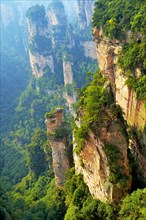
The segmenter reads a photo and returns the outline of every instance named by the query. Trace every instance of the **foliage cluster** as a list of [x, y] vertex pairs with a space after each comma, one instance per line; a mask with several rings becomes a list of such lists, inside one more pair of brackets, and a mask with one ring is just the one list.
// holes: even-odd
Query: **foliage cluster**
[[54, 9], [58, 8], [61, 9], [59, 8], [64, 8], [64, 6], [62, 2], [58, 1], [56, 2], [51, 2], [53, 3], [49, 4], [48, 9], [50, 8]]
[[50, 55], [52, 51], [52, 43], [51, 38], [48, 38], [44, 36], [40, 35], [38, 35], [38, 34], [34, 36], [29, 43], [29, 48], [32, 53], [36, 53], [36, 52], [44, 55], [45, 56]]
[[27, 10], [26, 15], [27, 17], [33, 21], [41, 24], [42, 22], [42, 24], [46, 24], [45, 15], [46, 15], [44, 6], [43, 5], [39, 6], [41, 5], [36, 5], [31, 7]]
[[65, 41], [66, 31], [66, 25], [62, 24], [63, 25], [58, 24], [60, 25], [56, 25], [52, 27], [53, 31], [53, 35], [54, 41], [57, 43], [55, 44], [60, 43], [61, 43], [61, 47], [62, 45], [62, 40], [64, 42]]
[[104, 204], [97, 200], [93, 199], [89, 192], [88, 188], [85, 184], [83, 180], [81, 175], [78, 175], [78, 176], [74, 174], [74, 168], [72, 168], [66, 175], [66, 182], [64, 187], [65, 197], [65, 203], [67, 207], [68, 208], [64, 218], [66, 220], [71, 220], [69, 219], [76, 220], [83, 220], [100, 219], [107, 220], [116, 219], [114, 216], [114, 208], [108, 204]]
[[[95, 2], [95, 11], [93, 17], [93, 26], [98, 28], [102, 27], [105, 35], [112, 39], [114, 38], [123, 40], [127, 42], [127, 35], [129, 39], [128, 42], [124, 44], [118, 62], [119, 65], [123, 71], [127, 78], [127, 85], [136, 91], [137, 98], [145, 100], [146, 98], [145, 76], [146, 74], [146, 15], [146, 2], [143, 0], [133, 0], [131, 3], [131, 0], [126, 0], [120, 1], [114, 0], [110, 1], [104, 0], [102, 1], [100, 0]], [[137, 67], [141, 70], [141, 76], [136, 76]]]
[[118, 165], [119, 158], [122, 158], [122, 156], [118, 148], [117, 147], [110, 144], [105, 144], [105, 148], [104, 149], [108, 159], [108, 162], [110, 170], [110, 174], [109, 181], [115, 184], [116, 183], [118, 187], [124, 187], [124, 185], [127, 181], [128, 179], [128, 175], [127, 177], [124, 173], [123, 175], [123, 170], [124, 170], [122, 166], [119, 163]]
[[109, 1], [105, 0], [99, 0], [95, 2], [95, 11], [93, 17], [93, 27], [97, 27], [98, 28], [102, 27], [106, 36], [110, 38], [115, 38], [117, 39], [125, 37], [127, 31], [138, 32], [142, 34], [145, 34], [146, 28], [145, 30], [146, 24], [146, 19], [145, 15], [146, 11], [146, 4], [144, 0], [133, 0], [131, 3], [131, 0], [122, 0], [124, 1], [113, 0]]
[[88, 137], [88, 133], [90, 129], [93, 130], [95, 125], [96, 123], [97, 125], [98, 120], [101, 116], [101, 113], [105, 110], [105, 106], [111, 102], [110, 96], [109, 95], [105, 86], [106, 79], [102, 76], [100, 72], [98, 71], [95, 75], [93, 80], [91, 82], [87, 83], [86, 87], [83, 87], [80, 91], [79, 96], [79, 100], [76, 106], [79, 117], [81, 116], [81, 123], [80, 127], [76, 127], [75, 132], [75, 138], [77, 145], [76, 149], [74, 150], [78, 153], [79, 153], [82, 147], [84, 142]]
[[146, 201], [146, 188], [144, 189], [138, 189], [138, 190], [133, 192], [131, 195], [127, 195], [125, 199], [123, 200], [119, 214], [120, 218], [118, 219], [127, 219], [129, 220], [144, 219], [142, 220], [146, 219], [146, 205], [145, 207]]
[[[118, 60], [118, 63], [124, 72], [123, 74], [127, 77], [126, 84], [133, 89], [136, 93], [138, 99], [142, 99], [145, 100], [146, 98], [146, 42], [142, 42], [140, 43], [132, 41], [129, 43], [125, 43], [125, 44], [122, 49], [121, 54]], [[141, 75], [137, 77], [134, 73], [139, 68], [142, 73]]]
[[45, 132], [40, 128], [36, 128], [30, 144], [27, 147], [28, 160], [27, 162], [31, 172], [37, 177], [41, 175], [41, 174], [47, 170], [48, 164], [46, 159], [47, 155], [45, 154], [44, 149], [48, 144], [47, 141], [47, 136]]
[[60, 127], [58, 128], [52, 133], [48, 133], [49, 138], [52, 138], [55, 139], [53, 138], [57, 139], [61, 139], [66, 137], [66, 135], [69, 135], [69, 131], [68, 128], [64, 127]]

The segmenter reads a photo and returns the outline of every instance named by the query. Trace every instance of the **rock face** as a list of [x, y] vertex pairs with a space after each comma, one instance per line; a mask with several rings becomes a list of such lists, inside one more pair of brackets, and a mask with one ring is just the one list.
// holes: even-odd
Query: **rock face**
[[[50, 36], [50, 24], [46, 17], [45, 10], [43, 7], [44, 6], [36, 6], [34, 7], [39, 7], [37, 8], [39, 14], [39, 10], [41, 15], [39, 19], [35, 19], [33, 15], [34, 14], [30, 12], [30, 14], [28, 17], [28, 26], [29, 46], [29, 51], [30, 63], [32, 68], [32, 72], [35, 77], [37, 78], [41, 77], [44, 73], [44, 69], [45, 67], [49, 67], [52, 73], [54, 73], [54, 62], [52, 52], [52, 47], [51, 42], [52, 40]], [[29, 11], [31, 9], [30, 7]]]
[[[105, 37], [104, 37], [102, 29], [99, 30], [94, 28], [93, 33], [95, 39], [97, 50], [97, 56], [100, 70], [107, 76], [108, 76], [110, 82], [111, 82], [113, 93], [115, 97], [116, 102], [120, 105], [124, 113], [124, 115], [123, 115], [129, 126], [134, 127], [139, 131], [141, 131], [142, 136], [141, 137], [137, 143], [137, 145], [135, 140], [131, 140], [130, 144], [130, 148], [131, 148], [134, 156], [142, 172], [143, 179], [146, 180], [146, 156], [142, 147], [142, 146], [146, 146], [146, 139], [144, 131], [144, 128], [146, 124], [146, 110], [144, 106], [144, 101], [136, 99], [136, 95], [134, 91], [126, 85], [125, 84], [126, 78], [123, 76], [122, 71], [117, 65], [118, 56], [122, 48], [123, 42], [122, 42], [118, 40], [111, 40]], [[135, 75], [139, 75], [140, 73], [140, 69], [136, 69]]]
[[[66, 57], [64, 57], [63, 62], [63, 67], [64, 81], [64, 85], [67, 86], [72, 85], [74, 81], [73, 82], [73, 78], [72, 63], [71, 62], [66, 60]], [[66, 90], [63, 95], [69, 107], [69, 109], [72, 115], [76, 115], [75, 114], [73, 107], [73, 104], [76, 103], [77, 97], [77, 92], [75, 91], [74, 90], [70, 96]]]
[[99, 66], [100, 70], [104, 72], [104, 74], [108, 76], [112, 86], [116, 101], [122, 108], [125, 114], [125, 118], [130, 126], [136, 126], [138, 129], [143, 130], [146, 122], [146, 112], [144, 106], [144, 102], [136, 99], [136, 94], [129, 88], [125, 84], [126, 78], [123, 76], [122, 71], [117, 65], [117, 62], [118, 56], [122, 48], [122, 42], [115, 40], [111, 41], [107, 38], [103, 36], [102, 30], [95, 30], [94, 34], [97, 47], [97, 54]]
[[[80, 154], [74, 153], [75, 169], [77, 174], [82, 173], [85, 182], [88, 186], [90, 192], [93, 197], [102, 201], [103, 202], [113, 203], [117, 201], [122, 198], [126, 192], [131, 188], [131, 183], [129, 163], [127, 155], [127, 151], [128, 145], [126, 138], [122, 131], [123, 123], [118, 119], [111, 118], [108, 115], [108, 123], [103, 126], [95, 127], [95, 133], [91, 132], [89, 134], [89, 138], [85, 142]], [[115, 171], [115, 167], [117, 167]]]
[[64, 43], [64, 38], [66, 34], [67, 23], [67, 19], [65, 13], [64, 7], [62, 3], [60, 2], [52, 2], [48, 8], [48, 13], [47, 11], [48, 18], [50, 22], [52, 29], [52, 40], [53, 46], [58, 46]]
[[34, 77], [38, 78], [44, 75], [44, 71], [45, 67], [47, 67], [48, 66], [53, 74], [54, 72], [54, 64], [53, 57], [52, 55], [45, 57], [41, 54], [37, 53], [38, 52], [34, 53], [34, 54], [29, 51], [30, 65], [31, 63], [32, 73], [36, 76]]
[[73, 83], [73, 78], [72, 65], [70, 61], [68, 61], [64, 60], [63, 62], [63, 66], [64, 80], [64, 85], [71, 84]]
[[87, 57], [89, 57], [96, 60], [97, 59], [96, 46], [94, 42], [92, 41], [85, 41], [84, 43], [83, 41], [83, 45], [86, 58]]
[[53, 167], [55, 175], [56, 183], [57, 186], [59, 187], [63, 186], [65, 179], [64, 175], [66, 172], [70, 167], [69, 147], [69, 133], [68, 135], [65, 131], [65, 126], [63, 121], [64, 119], [64, 113], [63, 109], [59, 108], [54, 112], [48, 116], [47, 115], [46, 121], [47, 131], [49, 139], [50, 144], [52, 149]]
[[77, 11], [79, 24], [81, 30], [87, 27], [88, 27], [91, 22], [93, 11], [94, 0], [77, 0], [77, 5], [78, 13]]

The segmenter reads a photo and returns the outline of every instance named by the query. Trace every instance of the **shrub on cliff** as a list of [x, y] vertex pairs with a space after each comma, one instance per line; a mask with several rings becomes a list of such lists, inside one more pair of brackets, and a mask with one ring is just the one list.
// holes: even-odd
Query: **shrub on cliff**
[[105, 85], [106, 80], [104, 76], [103, 78], [99, 70], [94, 77], [94, 79], [83, 88], [80, 90], [79, 97], [80, 98], [76, 106], [77, 110], [77, 114], [78, 114], [81, 120], [81, 125], [80, 127], [76, 127], [74, 132], [75, 136], [75, 140], [77, 144], [77, 146], [75, 150], [78, 154], [79, 153], [81, 149], [86, 138], [88, 138], [88, 132], [91, 128], [92, 131], [99, 120], [101, 116], [101, 113], [105, 111], [105, 106], [112, 103], [111, 102], [111, 97], [108, 92]]
[[[135, 90], [138, 99], [146, 99], [146, 89], [144, 85], [144, 78], [142, 77], [146, 75], [146, 15], [146, 0], [122, 0], [124, 1], [111, 0], [110, 2], [107, 0], [99, 0], [95, 2], [95, 11], [93, 17], [93, 27], [99, 28], [103, 28], [104, 35], [112, 39], [119, 39], [125, 42], [118, 60], [118, 64], [123, 71], [124, 74], [127, 78], [126, 84], [130, 87]], [[137, 77], [136, 74], [138, 68], [142, 74]]]
[[119, 213], [120, 218], [118, 219], [129, 220], [134, 220], [139, 219], [143, 220], [146, 219], [146, 188], [142, 190], [138, 189], [138, 190], [133, 192], [132, 194], [127, 196], [123, 201], [121, 207], [121, 209]]
[[27, 10], [26, 15], [26, 17], [32, 20], [33, 21], [37, 22], [42, 20], [43, 22], [45, 15], [45, 9], [43, 5], [42, 6], [38, 5], [36, 5], [31, 7]]

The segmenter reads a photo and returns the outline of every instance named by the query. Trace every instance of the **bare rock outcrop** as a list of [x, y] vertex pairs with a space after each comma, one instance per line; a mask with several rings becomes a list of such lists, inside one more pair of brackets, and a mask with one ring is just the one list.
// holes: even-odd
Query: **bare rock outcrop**
[[48, 115], [46, 117], [46, 123], [48, 136], [49, 140], [52, 150], [53, 167], [56, 181], [56, 185], [59, 187], [63, 186], [65, 181], [65, 174], [70, 167], [70, 163], [69, 146], [69, 135], [66, 131], [66, 128], [64, 122], [64, 111], [62, 108], [58, 108], [52, 113], [48, 113]]
[[[111, 118], [108, 115], [108, 122], [104, 126], [98, 125], [94, 128], [94, 132], [92, 131], [89, 132], [87, 140], [85, 141], [80, 153], [76, 152], [76, 148], [78, 147], [77, 142], [74, 146], [74, 154], [75, 168], [76, 174], [82, 173], [85, 182], [89, 188], [90, 193], [94, 198], [98, 199], [103, 202], [113, 203], [119, 200], [130, 190], [131, 186], [131, 178], [130, 174], [131, 170], [130, 169], [129, 162], [127, 154], [128, 144], [126, 137], [123, 131], [123, 124], [121, 120], [116, 118]], [[106, 118], [103, 113], [101, 117]]]

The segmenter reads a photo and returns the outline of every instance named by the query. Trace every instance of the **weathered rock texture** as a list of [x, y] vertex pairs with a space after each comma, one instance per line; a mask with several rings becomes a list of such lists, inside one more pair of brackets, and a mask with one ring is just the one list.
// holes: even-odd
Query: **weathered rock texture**
[[[126, 85], [125, 84], [126, 78], [123, 76], [122, 71], [118, 66], [117, 64], [118, 56], [122, 48], [123, 44], [124, 43], [118, 40], [111, 40], [105, 37], [104, 37], [102, 29], [101, 30], [97, 29], [93, 29], [93, 34], [95, 39], [97, 50], [97, 55], [99, 67], [102, 72], [106, 75], [108, 76], [110, 82], [111, 82], [113, 93], [115, 97], [116, 102], [120, 105], [124, 113], [123, 117], [127, 120], [128, 125], [136, 128], [136, 130], [141, 131], [142, 136], [140, 138], [136, 145], [135, 139], [131, 141], [130, 147], [139, 166], [140, 167], [143, 174], [143, 177], [146, 181], [146, 156], [142, 147], [142, 146], [146, 147], [146, 137], [144, 132], [144, 128], [146, 124], [146, 110], [144, 106], [144, 102], [145, 101], [136, 99], [136, 95], [134, 91]], [[139, 75], [140, 73], [140, 69], [136, 69], [135, 75]]]
[[[88, 186], [90, 192], [93, 197], [98, 199], [104, 202], [113, 203], [117, 201], [131, 188], [131, 184], [129, 164], [127, 153], [128, 144], [125, 136], [122, 131], [123, 127], [123, 123], [118, 119], [110, 118], [107, 124], [103, 126], [99, 125], [100, 126], [95, 127], [96, 132], [90, 132], [88, 140], [85, 142], [80, 154], [77, 154], [74, 152], [75, 169], [77, 174], [82, 173], [85, 182]], [[118, 179], [114, 182], [111, 178], [113, 170], [112, 169], [113, 164], [118, 167], [118, 172], [114, 171], [114, 175], [120, 175]], [[115, 146], [114, 147], [115, 152], [110, 152], [111, 146]], [[116, 160], [115, 157], [116, 151], [118, 151], [118, 154]], [[111, 154], [107, 153], [107, 145], [109, 153]], [[104, 115], [101, 116], [105, 119]]]
[[63, 63], [63, 67], [64, 81], [64, 85], [71, 84], [73, 83], [73, 76], [72, 67], [72, 63], [70, 61], [66, 61], [65, 58], [67, 57], [64, 57]]
[[97, 59], [96, 46], [94, 42], [92, 41], [85, 41], [84, 43], [83, 41], [84, 53], [85, 51], [85, 56], [93, 59]]
[[132, 126], [136, 126], [138, 129], [143, 130], [146, 122], [146, 111], [144, 107], [144, 102], [136, 99], [136, 94], [129, 88], [125, 85], [126, 78], [123, 76], [122, 71], [117, 65], [117, 62], [118, 56], [122, 48], [123, 43], [117, 40], [110, 41], [108, 38], [104, 37], [103, 38], [103, 34], [102, 30], [97, 30], [95, 29], [93, 35], [94, 33], [95, 40], [97, 47], [97, 52], [98, 62], [100, 70], [104, 72], [109, 78], [111, 82], [116, 101], [122, 108], [125, 114], [125, 119], [127, 120], [128, 124]]
[[[64, 81], [64, 85], [72, 85], [74, 81], [73, 80], [72, 64], [70, 61], [66, 61], [66, 57], [64, 57], [63, 62], [63, 67]], [[77, 92], [75, 91], [73, 91], [72, 95], [69, 95], [66, 90], [63, 95], [69, 107], [70, 111], [72, 115], [76, 115], [75, 114], [73, 107], [73, 104], [76, 103], [77, 97]]]
[[49, 140], [52, 150], [53, 167], [55, 175], [56, 183], [56, 185], [60, 187], [63, 186], [65, 179], [64, 175], [66, 172], [70, 167], [69, 147], [69, 135], [67, 134], [62, 135], [57, 137], [55, 134], [58, 130], [59, 128], [61, 132], [61, 129], [65, 128], [64, 121], [63, 123], [64, 117], [64, 113], [63, 109], [59, 108], [57, 110], [48, 117], [46, 119], [47, 132], [48, 134]]
[[[52, 50], [48, 44], [48, 49], [46, 46], [46, 51], [41, 51], [37, 50], [33, 51], [30, 49], [29, 50], [29, 54], [30, 62], [32, 70], [33, 76], [34, 74], [36, 78], [43, 76], [44, 72], [44, 68], [48, 66], [53, 74], [54, 72], [54, 62], [52, 52]], [[36, 37], [40, 36], [46, 38], [44, 39], [48, 39], [48, 42], [51, 41], [50, 34], [50, 26], [49, 22], [45, 16], [44, 14], [44, 18], [43, 16], [42, 21], [36, 21], [29, 18], [28, 19], [28, 31], [29, 41], [29, 45], [33, 44], [34, 39]], [[37, 42], [35, 42], [34, 45], [38, 46], [37, 45]]]
[[47, 65], [50, 69], [53, 74], [54, 72], [54, 64], [53, 57], [52, 55], [48, 56], [43, 56], [43, 54], [37, 53], [38, 52], [34, 53], [34, 54], [29, 51], [30, 65], [31, 63], [32, 73], [36, 76], [34, 77], [38, 78], [44, 75], [44, 70]]
[[91, 22], [93, 11], [94, 0], [77, 0], [77, 5], [78, 13], [77, 11], [79, 24], [81, 30], [87, 27], [88, 27]]
[[66, 31], [67, 25], [67, 19], [65, 13], [64, 7], [62, 3], [60, 2], [52, 3], [48, 8], [48, 13], [47, 11], [48, 18], [50, 22], [50, 24], [52, 28], [52, 40], [53, 46], [57, 46], [62, 44], [64, 42], [65, 38]]

